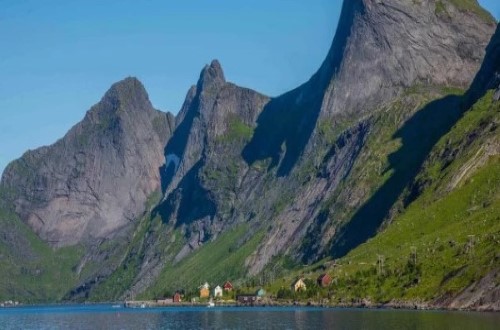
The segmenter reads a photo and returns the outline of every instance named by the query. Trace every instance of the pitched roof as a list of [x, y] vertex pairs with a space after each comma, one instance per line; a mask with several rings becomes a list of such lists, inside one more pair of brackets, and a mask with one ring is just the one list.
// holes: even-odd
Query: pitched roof
[[328, 278], [332, 278], [326, 273], [321, 275], [318, 277], [318, 280], [323, 280], [323, 278], [327, 277]]

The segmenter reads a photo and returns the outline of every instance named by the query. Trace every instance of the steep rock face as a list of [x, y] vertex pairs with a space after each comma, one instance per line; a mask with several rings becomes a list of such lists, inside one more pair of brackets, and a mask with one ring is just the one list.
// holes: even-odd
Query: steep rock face
[[67, 246], [112, 236], [116, 232], [133, 224], [137, 216], [144, 211], [145, 203], [149, 195], [160, 188], [159, 168], [163, 162], [162, 148], [171, 134], [174, 123], [174, 116], [154, 110], [141, 83], [136, 78], [128, 78], [113, 85], [100, 102], [89, 110], [83, 120], [69, 131], [66, 136], [50, 146], [27, 152], [23, 157], [11, 163], [4, 172], [1, 183], [3, 189], [12, 192], [12, 202], [16, 212], [40, 237], [54, 246]]
[[[319, 71], [303, 86], [272, 101], [259, 118], [254, 137], [243, 153], [249, 165], [272, 156], [279, 175], [291, 179], [306, 168], [315, 171], [327, 168], [331, 176], [311, 175], [310, 181], [299, 188], [283, 212], [276, 217], [277, 226], [268, 234], [264, 243], [248, 262], [252, 273], [258, 273], [272, 257], [284, 253], [293, 253], [294, 247], [303, 246], [299, 255], [322, 256], [331, 239], [336, 240], [340, 223], [350, 222], [350, 217], [357, 216], [358, 220], [353, 228], [364, 231], [362, 222], [375, 218], [381, 220], [397, 197], [411, 180], [425, 156], [425, 152], [458, 117], [452, 112], [459, 104], [457, 99], [452, 97], [432, 104], [410, 124], [413, 139], [419, 137], [426, 141], [418, 154], [411, 157], [412, 167], [403, 168], [398, 165], [409, 156], [404, 156], [406, 148], [396, 154], [388, 168], [400, 169], [384, 188], [391, 192], [389, 198], [380, 191], [378, 204], [355, 213], [378, 186], [374, 182], [361, 181], [366, 174], [353, 181], [352, 166], [369, 159], [377, 147], [365, 145], [366, 140], [378, 140], [375, 135], [390, 129], [382, 127], [385, 118], [393, 118], [395, 136], [400, 136], [410, 129], [395, 131], [428, 102], [445, 94], [441, 87], [467, 88], [484, 58], [484, 50], [495, 28], [494, 20], [473, 1], [467, 2], [466, 8], [454, 1], [372, 0], [344, 1], [342, 14], [331, 50]], [[332, 141], [339, 141], [338, 132], [344, 130], [350, 126], [351, 138], [333, 159], [327, 157]], [[292, 119], [279, 137], [276, 132], [276, 121], [291, 113]], [[423, 134], [426, 120], [437, 127], [439, 133], [431, 138]], [[375, 232], [377, 226], [376, 222], [370, 224], [371, 229], [356, 239], [361, 242]], [[408, 97], [412, 88], [420, 90], [421, 97]], [[360, 121], [366, 129], [360, 131], [355, 128]], [[304, 236], [311, 246], [303, 247]], [[408, 139], [408, 145], [419, 145]], [[373, 133], [366, 132], [374, 125]]]
[[215, 184], [210, 185], [210, 178], [221, 168], [236, 166], [242, 146], [251, 136], [257, 118], [264, 106], [269, 101], [267, 97], [248, 89], [242, 88], [226, 82], [222, 69], [218, 61], [214, 61], [202, 70], [197, 86], [192, 87], [178, 116], [178, 124], [174, 134], [165, 148], [166, 162], [164, 169], [164, 181], [165, 199], [161, 208], [163, 221], [192, 226], [197, 234], [193, 242], [194, 246], [210, 237], [206, 231], [217, 231], [210, 227], [216, 217], [220, 219], [220, 207], [230, 197], [217, 190], [224, 183], [216, 179]]
[[484, 56], [484, 50], [495, 27], [495, 21], [473, 0], [467, 0], [466, 10], [454, 1], [414, 0], [353, 0], [344, 2], [339, 24], [329, 54], [319, 70], [308, 82], [292, 91], [272, 100], [258, 119], [258, 126], [251, 142], [242, 153], [249, 164], [272, 156], [274, 165], [279, 165], [278, 175], [287, 176], [303, 155], [314, 153], [318, 142], [318, 125], [324, 122], [336, 129], [340, 121], [354, 121], [373, 112], [388, 103], [406, 89], [418, 85], [435, 85], [465, 88], [470, 84]]
[[[413, 86], [439, 86], [464, 88], [469, 85], [484, 55], [484, 49], [494, 29], [493, 20], [479, 11], [465, 10], [452, 1], [396, 1], [354, 0], [344, 2], [340, 22], [329, 54], [319, 70], [307, 83], [277, 98], [263, 99], [248, 118], [240, 111], [248, 106], [223, 97], [225, 90], [240, 97], [239, 90], [230, 90], [218, 63], [214, 62], [203, 70], [199, 83], [189, 91], [186, 101], [177, 118], [177, 130], [165, 149], [167, 163], [163, 172], [165, 197], [161, 208], [164, 221], [186, 226], [186, 233], [189, 243], [176, 260], [182, 258], [221, 231], [224, 226], [242, 219], [256, 219], [256, 223], [272, 223], [263, 243], [247, 262], [252, 273], [259, 273], [273, 256], [291, 252], [302, 244], [302, 239], [311, 233], [323, 237], [311, 253], [317, 257], [322, 254], [336, 234], [336, 229], [322, 210], [330, 198], [341, 193], [337, 190], [348, 178], [369, 136], [375, 117], [369, 117]], [[224, 136], [224, 117], [228, 113], [223, 108], [231, 109], [244, 124], [256, 127], [247, 144], [237, 143], [228, 148], [219, 137]], [[373, 187], [366, 187], [343, 197], [354, 209], [364, 202]], [[426, 100], [403, 97], [406, 106], [416, 111]], [[411, 111], [398, 110], [397, 122], [400, 126], [411, 115]], [[232, 175], [220, 167], [234, 159]], [[238, 153], [239, 147], [245, 163], [241, 163]], [[404, 180], [409, 180], [410, 174], [405, 172]], [[389, 106], [386, 111], [397, 111]], [[364, 148], [365, 155], [371, 151]]]
[[[202, 70], [198, 83], [189, 90], [181, 110], [176, 118], [176, 130], [164, 148], [165, 162], [161, 169], [163, 198], [159, 205], [154, 209], [146, 225], [155, 226], [135, 250], [141, 250], [140, 264], [132, 284], [122, 295], [110, 298], [127, 298], [134, 297], [155, 283], [164, 268], [174, 265], [234, 223], [232, 213], [237, 197], [236, 193], [246, 170], [246, 165], [240, 155], [242, 148], [252, 135], [256, 119], [270, 98], [251, 90], [239, 87], [226, 81], [220, 63], [216, 59]], [[127, 259], [133, 259], [136, 254], [129, 254]]]
[[[335, 44], [318, 74], [332, 79], [325, 95], [322, 110], [323, 114], [345, 114], [369, 111], [392, 98], [404, 89], [418, 84], [450, 86], [465, 88], [469, 86], [484, 56], [484, 50], [495, 27], [495, 22], [484, 13], [474, 0], [465, 1], [469, 7], [474, 6], [475, 10], [467, 10], [454, 1], [421, 0], [357, 0], [345, 1], [342, 15], [352, 22], [351, 26], [340, 25], [336, 40], [341, 39], [346, 41], [342, 44]], [[338, 57], [342, 51], [342, 58]], [[347, 33], [347, 39], [343, 39]]]
[[[455, 1], [373, 0], [344, 1], [340, 23], [331, 50], [321, 68], [307, 83], [277, 98], [269, 99], [254, 92], [226, 83], [220, 64], [215, 61], [203, 70], [197, 85], [191, 88], [176, 121], [176, 130], [165, 149], [166, 163], [162, 170], [163, 201], [157, 209], [165, 227], [147, 237], [175, 237], [178, 250], [167, 248], [169, 256], [161, 257], [161, 250], [145, 246], [140, 272], [131, 291], [126, 293], [132, 297], [151, 285], [160, 289], [167, 284], [154, 281], [180, 265], [180, 261], [210, 240], [217, 241], [233, 224], [249, 223], [249, 229], [231, 248], [242, 247], [256, 231], [264, 237], [257, 250], [243, 256], [251, 276], [260, 273], [273, 258], [285, 255], [308, 262], [327, 255], [332, 242], [338, 235], [339, 226], [349, 222], [353, 215], [395, 170], [396, 174], [378, 195], [384, 206], [376, 210], [380, 221], [413, 177], [427, 151], [456, 118], [456, 114], [448, 117], [448, 111], [456, 107], [459, 99], [454, 97], [434, 103], [402, 129], [403, 125], [428, 103], [445, 95], [447, 87], [465, 88], [470, 83], [482, 60], [485, 47], [494, 29], [493, 20], [476, 11], [457, 6]], [[426, 138], [421, 135], [427, 122], [437, 132]], [[422, 137], [426, 144], [417, 153], [413, 152]], [[406, 147], [398, 151], [396, 140], [402, 138]], [[183, 241], [179, 244], [177, 234], [171, 232], [180, 227]], [[212, 271], [223, 275], [225, 271], [214, 264]], [[367, 233], [371, 235], [379, 223], [374, 221]], [[412, 154], [409, 167], [402, 166], [406, 157]], [[387, 190], [391, 192], [389, 200], [382, 198]], [[361, 223], [369, 211], [358, 216]], [[439, 109], [444, 109], [447, 114], [440, 116]], [[365, 164], [376, 169], [363, 169]], [[370, 236], [363, 232], [362, 240]]]
[[497, 89], [495, 96], [496, 101], [500, 99], [500, 92], [498, 92], [500, 84], [500, 25], [498, 25], [496, 31], [491, 40], [486, 50], [486, 54], [482, 65], [472, 84], [468, 94], [470, 98], [469, 103], [473, 103], [485, 93], [489, 89]]

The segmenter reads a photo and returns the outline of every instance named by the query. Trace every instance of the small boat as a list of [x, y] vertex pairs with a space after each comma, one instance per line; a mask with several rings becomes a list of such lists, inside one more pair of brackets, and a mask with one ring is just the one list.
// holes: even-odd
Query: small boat
[[140, 307], [141, 308], [146, 308], [146, 304], [144, 303], [142, 303]]
[[210, 308], [214, 307], [215, 305], [213, 301], [209, 301], [207, 307]]

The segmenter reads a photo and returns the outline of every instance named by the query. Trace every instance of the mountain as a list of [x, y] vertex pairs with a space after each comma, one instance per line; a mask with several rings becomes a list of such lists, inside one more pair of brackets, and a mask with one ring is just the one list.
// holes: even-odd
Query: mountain
[[[384, 156], [390, 154], [391, 150], [374, 150], [367, 146], [372, 142], [374, 147], [382, 141], [374, 142], [384, 134], [391, 135], [417, 110], [446, 92], [443, 88], [465, 88], [475, 75], [494, 27], [490, 20], [474, 11], [464, 11], [453, 2], [375, 1], [345, 1], [332, 48], [324, 64], [310, 81], [296, 90], [281, 97], [280, 102], [296, 104], [293, 123], [282, 130], [290, 136], [278, 139], [275, 149], [263, 154], [262, 147], [274, 133], [273, 123], [279, 118], [265, 118], [269, 129], [258, 128], [247, 150], [259, 150], [260, 155], [245, 157], [251, 161], [271, 156], [278, 159], [283, 144], [287, 147], [278, 170], [278, 175], [318, 171], [320, 175], [299, 186], [303, 193], [295, 194], [293, 201], [277, 220], [287, 229], [287, 233], [276, 231], [262, 248], [253, 272], [259, 272], [262, 262], [301, 242], [302, 246], [297, 252], [305, 261], [317, 258], [318, 253], [340, 255], [373, 235], [401, 191], [415, 173], [427, 150], [422, 150], [410, 168], [404, 168], [400, 175], [393, 178], [378, 195], [382, 199], [373, 201], [375, 208], [367, 206], [355, 213], [377, 189], [378, 183], [372, 181], [376, 173], [365, 173], [371, 168], [358, 168], [358, 164], [391, 168]], [[338, 234], [339, 228], [347, 221], [354, 228], [352, 238], [349, 231]], [[300, 241], [305, 227], [309, 231], [311, 246]], [[427, 149], [440, 136], [428, 140]], [[475, 28], [467, 28], [462, 23], [464, 19]], [[446, 14], [438, 10], [437, 3], [442, 4]], [[397, 166], [402, 160], [397, 159], [393, 162]], [[279, 106], [277, 112], [289, 106]], [[317, 242], [317, 236], [322, 237], [323, 242]], [[440, 135], [441, 127], [434, 127]], [[419, 148], [425, 147], [415, 140]], [[289, 219], [296, 219], [291, 225]], [[317, 96], [314, 91], [322, 91]], [[430, 124], [440, 124], [431, 120]], [[349, 236], [345, 241], [341, 236]]]
[[349, 252], [345, 257], [338, 260], [331, 271], [337, 279], [337, 293], [335, 299], [340, 303], [350, 301], [369, 303], [388, 303], [395, 306], [488, 310], [500, 310], [499, 295], [500, 297], [498, 241], [500, 205], [500, 136], [498, 130], [500, 122], [500, 81], [497, 76], [500, 71], [500, 25], [491, 40], [482, 66], [467, 92], [462, 97], [461, 107], [463, 114], [432, 148], [413, 182], [407, 189], [407, 195], [412, 197], [405, 208], [396, 213], [392, 221], [372, 239]]
[[100, 102], [88, 112], [82, 122], [73, 127], [64, 137], [53, 145], [28, 152], [6, 168], [2, 178], [2, 188], [11, 192], [14, 197], [12, 202], [16, 212], [35, 232], [41, 238], [56, 247], [66, 246], [106, 238], [131, 227], [138, 216], [145, 210], [144, 206], [148, 197], [160, 188], [160, 174], [159, 169], [164, 160], [161, 150], [172, 133], [174, 122], [173, 116], [154, 110], [141, 83], [136, 78], [128, 78], [113, 85]]
[[[406, 186], [411, 184], [433, 146], [461, 116], [461, 112], [454, 110], [462, 98], [453, 95], [468, 86], [478, 69], [484, 55], [484, 50], [495, 27], [494, 21], [477, 7], [472, 10], [456, 7], [453, 2], [443, 2], [446, 13], [428, 7], [435, 3], [393, 2], [350, 1], [344, 3], [341, 21], [330, 52], [325, 62], [309, 82], [286, 94], [269, 100], [260, 111], [247, 142], [239, 154], [237, 143], [231, 142], [232, 151], [203, 153], [197, 141], [194, 145], [202, 162], [187, 175], [169, 181], [164, 200], [156, 214], [173, 228], [160, 235], [175, 237], [175, 248], [168, 248], [167, 254], [149, 252], [142, 271], [137, 276], [138, 289], [127, 292], [133, 297], [146, 288], [145, 297], [182, 287], [193, 287], [207, 279], [222, 281], [226, 277], [242, 277], [248, 268], [250, 276], [265, 273], [277, 265], [301, 262], [309, 263], [328, 256], [341, 256], [375, 234], [394, 212], [393, 205], [402, 201]], [[181, 163], [185, 157], [194, 164], [192, 153], [183, 154], [182, 147], [174, 153]], [[382, 52], [389, 61], [365, 61], [367, 55], [377, 58]], [[343, 87], [355, 93], [344, 100], [345, 94], [335, 94]], [[156, 265], [152, 278], [148, 276], [151, 265]], [[466, 19], [473, 29], [463, 26], [462, 21]], [[374, 84], [373, 91], [366, 90], [367, 83]], [[213, 145], [223, 147], [225, 140], [220, 140]], [[400, 138], [406, 142], [398, 152]], [[405, 37], [410, 29], [415, 38]], [[208, 140], [204, 146], [212, 146], [214, 142]], [[357, 74], [354, 80], [347, 72]], [[401, 48], [401, 54], [392, 50]]]
[[[372, 294], [372, 276], [365, 286], [356, 286], [359, 275], [373, 270], [354, 266], [373, 263], [373, 253], [382, 247], [392, 251], [394, 260], [408, 260], [397, 253], [414, 240], [410, 229], [398, 235], [402, 249], [378, 242], [392, 239], [391, 232], [423, 215], [413, 213], [430, 205], [445, 210], [444, 201], [459, 185], [450, 183], [474, 176], [497, 150], [495, 124], [496, 112], [482, 111], [493, 106], [484, 99], [497, 84], [498, 31], [490, 42], [497, 23], [473, 0], [345, 0], [333, 44], [323, 64], [308, 82], [274, 99], [227, 82], [218, 60], [204, 67], [196, 85], [191, 88], [177, 117], [154, 111], [140, 82], [129, 78], [113, 86], [100, 103], [89, 112], [84, 120], [53, 146], [28, 153], [7, 167], [1, 182], [3, 221], [8, 225], [0, 245], [13, 274], [25, 272], [24, 280], [37, 273], [37, 262], [14, 266], [19, 257], [18, 249], [47, 265], [63, 255], [67, 263], [54, 270], [69, 283], [58, 289], [58, 300], [105, 300], [160, 297], [179, 289], [194, 290], [201, 283], [234, 280], [237, 285], [264, 284], [276, 292], [274, 279], [310, 272], [327, 269], [335, 274], [345, 295], [355, 300], [370, 297], [376, 302], [393, 298], [452, 299], [468, 284], [460, 282], [451, 289], [445, 285], [438, 287], [439, 297], [427, 296], [434, 283], [420, 290]], [[477, 284], [491, 270], [484, 258], [475, 263], [478, 274], [467, 278]], [[428, 271], [433, 280], [455, 278], [454, 265], [445, 258], [446, 274]], [[481, 144], [491, 146], [479, 162], [466, 162]], [[0, 290], [0, 296], [10, 297], [19, 290], [15, 283]], [[493, 192], [479, 197], [493, 207], [499, 203]], [[51, 282], [30, 296], [41, 301]], [[481, 120], [468, 120], [478, 101]], [[435, 215], [444, 231], [448, 213]], [[29, 250], [13, 244], [27, 237]], [[437, 228], [429, 224], [423, 236]], [[492, 248], [478, 248], [490, 256]], [[329, 268], [346, 263], [353, 267]], [[487, 169], [497, 173], [495, 164]], [[371, 256], [359, 261], [357, 255]], [[397, 267], [388, 260], [387, 267]]]
[[[143, 85], [136, 78], [128, 78], [113, 85], [98, 104], [92, 107], [81, 122], [76, 125], [61, 139], [50, 146], [27, 152], [19, 159], [8, 165], [3, 174], [0, 186], [2, 216], [1, 221], [3, 267], [2, 278], [18, 278], [17, 285], [9, 284], [3, 292], [16, 292], [27, 299], [61, 299], [64, 293], [49, 287], [61, 287], [67, 290], [76, 285], [79, 278], [97, 278], [107, 274], [118, 266], [117, 254], [121, 253], [135, 227], [138, 219], [160, 192], [160, 168], [164, 161], [162, 148], [172, 133], [175, 120], [173, 116], [153, 109]], [[60, 285], [54, 284], [62, 275], [65, 279]], [[66, 255], [70, 256], [67, 263], [63, 261]], [[45, 280], [49, 288], [44, 287]]]

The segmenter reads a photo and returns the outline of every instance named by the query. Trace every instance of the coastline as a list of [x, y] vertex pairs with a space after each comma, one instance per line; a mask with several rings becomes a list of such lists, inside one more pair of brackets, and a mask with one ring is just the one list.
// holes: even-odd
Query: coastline
[[417, 301], [403, 301], [395, 300], [385, 303], [374, 303], [366, 299], [353, 302], [332, 303], [313, 301], [276, 300], [266, 298], [252, 303], [245, 304], [235, 301], [214, 301], [212, 306], [208, 306], [208, 302], [188, 302], [166, 303], [154, 300], [136, 300], [101, 302], [74, 302], [40, 303], [28, 304], [20, 303], [13, 305], [0, 306], [0, 310], [19, 308], [53, 307], [76, 306], [100, 306], [107, 305], [116, 308], [136, 309], [161, 308], [204, 308], [211, 309], [208, 307], [227, 308], [237, 308], [241, 307], [252, 308], [314, 308], [337, 309], [396, 310], [407, 310], [460, 312], [496, 313], [500, 312], [500, 310], [497, 305], [483, 305], [468, 307], [458, 307], [436, 303]]
[[[472, 312], [499, 313], [500, 309], [496, 308], [490, 308], [482, 306], [462, 308], [439, 305], [429, 303], [413, 301], [393, 301], [386, 303], [372, 303], [367, 300], [358, 302], [330, 304], [331, 303], [322, 303], [311, 301], [286, 301], [265, 300], [251, 304], [242, 304], [234, 301], [220, 302], [214, 302], [214, 307], [222, 308], [247, 307], [267, 307], [274, 308], [292, 307], [301, 308], [311, 308], [363, 309], [374, 310], [378, 309], [393, 310], [410, 310], [433, 311], [443, 311]], [[197, 302], [185, 302], [165, 304], [158, 303], [155, 301], [127, 301], [126, 303], [122, 302], [125, 308], [155, 308], [196, 307], [207, 307], [207, 303]], [[144, 304], [144, 307], [140, 306]]]

